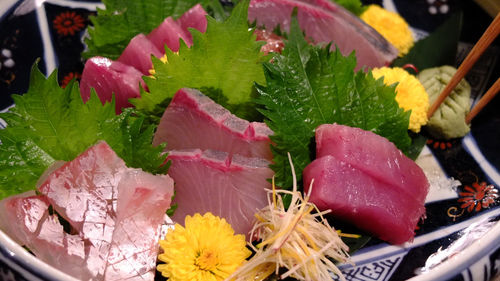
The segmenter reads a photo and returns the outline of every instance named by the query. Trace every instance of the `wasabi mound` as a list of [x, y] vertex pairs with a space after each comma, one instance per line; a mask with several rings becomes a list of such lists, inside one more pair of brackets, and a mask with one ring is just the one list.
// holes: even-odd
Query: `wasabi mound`
[[[427, 123], [426, 130], [431, 136], [437, 139], [449, 139], [463, 137], [470, 131], [470, 125], [465, 122], [465, 118], [469, 111], [471, 106], [470, 96], [471, 88], [468, 82], [463, 78], [452, 92], [444, 101]], [[456, 72], [456, 70], [453, 66], [441, 66], [424, 70], [418, 74], [418, 78], [426, 90], [429, 96], [429, 101], [432, 105]]]

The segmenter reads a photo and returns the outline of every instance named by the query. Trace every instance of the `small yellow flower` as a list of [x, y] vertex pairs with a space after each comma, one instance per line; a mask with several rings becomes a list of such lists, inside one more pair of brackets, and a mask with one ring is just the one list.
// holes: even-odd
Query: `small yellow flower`
[[399, 14], [387, 10], [377, 5], [369, 5], [367, 9], [361, 14], [360, 18], [376, 30], [399, 50], [399, 56], [402, 56], [408, 53], [408, 52], [414, 44], [414, 40], [408, 24]]
[[244, 235], [234, 235], [234, 231], [229, 223], [220, 218], [208, 213], [202, 216], [197, 213], [192, 217], [188, 215], [185, 219], [185, 227], [176, 224], [174, 229], [169, 231], [166, 235], [165, 239], [159, 242], [162, 249], [163, 253], [159, 255], [159, 260], [166, 263], [157, 266], [158, 271], [165, 277], [172, 281], [184, 281], [188, 280], [197, 281], [215, 281], [224, 280], [240, 266], [251, 253], [247, 248]]
[[398, 67], [391, 68], [387, 67], [383, 67], [372, 69], [373, 76], [377, 79], [383, 76], [385, 85], [391, 85], [395, 83], [399, 83], [396, 87], [396, 100], [401, 108], [402, 108], [406, 111], [411, 110], [409, 129], [415, 132], [420, 132], [420, 128], [428, 122], [427, 113], [429, 106], [429, 98], [425, 89], [418, 79], [403, 69]]

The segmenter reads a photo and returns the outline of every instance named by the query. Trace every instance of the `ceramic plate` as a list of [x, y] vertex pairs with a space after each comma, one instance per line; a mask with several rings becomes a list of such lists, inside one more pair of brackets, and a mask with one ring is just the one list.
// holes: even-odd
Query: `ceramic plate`
[[[498, 147], [500, 136], [500, 101], [498, 97], [473, 121], [471, 133], [463, 138], [446, 141], [429, 140], [417, 162], [426, 172], [432, 184], [431, 191], [426, 202], [427, 219], [417, 227], [415, 241], [401, 246], [392, 246], [375, 239], [352, 256], [355, 266], [341, 265], [347, 280], [433, 280], [489, 280], [500, 272], [500, 210], [498, 195], [500, 183], [500, 151]], [[12, 103], [11, 94], [27, 92], [30, 69], [36, 58], [42, 58], [39, 65], [44, 74], [58, 68], [59, 81], [62, 86], [82, 73], [83, 63], [80, 54], [84, 47], [81, 40], [91, 15], [95, 15], [97, 7], [102, 7], [99, 1], [33, 0], [20, 1], [12, 0], [1, 0], [0, 5], [0, 109], [6, 110]], [[0, 231], [0, 280], [71, 280], [71, 278], [38, 260]], [[459, 8], [459, 1], [443, 0], [409, 1], [364, 1], [382, 3], [385, 8], [398, 12], [409, 21], [417, 38], [423, 38]], [[498, 47], [491, 46], [466, 77], [472, 87], [473, 104], [498, 76], [498, 58], [500, 54]], [[465, 13], [474, 19], [481, 14], [482, 21], [488, 23], [492, 19], [471, 1], [466, 7]], [[472, 48], [471, 42], [461, 42], [456, 60], [457, 66]], [[466, 26], [465, 29], [475, 41], [487, 26]], [[454, 180], [459, 181], [453, 189]]]

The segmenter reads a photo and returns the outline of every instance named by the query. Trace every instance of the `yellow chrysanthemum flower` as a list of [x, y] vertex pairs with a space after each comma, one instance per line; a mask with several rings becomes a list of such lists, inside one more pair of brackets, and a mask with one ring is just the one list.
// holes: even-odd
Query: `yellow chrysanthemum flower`
[[196, 214], [192, 217], [188, 215], [185, 219], [185, 227], [176, 224], [174, 229], [167, 232], [165, 239], [159, 242], [162, 249], [163, 253], [159, 255], [159, 260], [166, 263], [157, 266], [158, 271], [160, 271], [164, 277], [168, 277], [172, 281], [184, 281], [188, 280], [197, 281], [215, 281], [224, 280], [240, 266], [251, 253], [247, 248], [244, 235], [234, 235], [234, 231], [229, 223], [222, 219], [213, 215], [209, 212], [204, 215]]
[[367, 9], [361, 14], [360, 18], [376, 30], [399, 50], [399, 56], [402, 56], [408, 53], [408, 52], [414, 44], [414, 40], [408, 24], [399, 14], [389, 11], [377, 5], [369, 5]]
[[398, 67], [391, 68], [387, 67], [378, 68], [372, 69], [373, 76], [377, 79], [384, 76], [384, 83], [387, 85], [391, 85], [395, 83], [399, 83], [396, 87], [396, 100], [401, 108], [402, 108], [406, 111], [411, 110], [409, 129], [415, 132], [420, 132], [420, 128], [428, 122], [427, 113], [429, 106], [429, 98], [425, 89], [418, 79], [403, 69]]

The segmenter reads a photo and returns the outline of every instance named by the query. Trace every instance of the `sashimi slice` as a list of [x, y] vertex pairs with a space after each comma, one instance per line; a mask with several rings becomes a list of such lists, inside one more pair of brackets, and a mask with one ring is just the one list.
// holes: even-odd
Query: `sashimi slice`
[[185, 42], [187, 46], [192, 46], [192, 38], [190, 33], [185, 31], [172, 17], [168, 17], [157, 27], [150, 32], [147, 37], [156, 47], [159, 50], [163, 53], [165, 53], [165, 45], [174, 52], [178, 51], [180, 47], [180, 43], [179, 40], [181, 39]]
[[82, 280], [92, 280], [92, 275], [87, 266], [85, 258], [86, 250], [88, 246], [88, 242], [78, 235], [72, 235], [64, 232], [64, 230], [56, 215], [51, 215], [45, 220], [41, 222], [40, 229], [37, 237], [33, 237], [31, 241], [26, 245], [39, 259], [76, 278]]
[[329, 0], [297, 0], [306, 3], [308, 3], [319, 8], [325, 9], [332, 12], [337, 12], [338, 8], [340, 7], [342, 7], [338, 5]]
[[113, 232], [115, 228], [117, 188], [121, 178], [128, 168], [125, 164], [105, 142], [100, 142], [90, 148], [73, 160], [67, 163], [49, 175], [46, 181], [39, 187], [39, 191], [48, 197], [51, 204], [58, 213], [68, 221], [71, 225], [83, 238], [88, 240], [91, 244], [88, 250], [88, 267], [95, 279], [103, 279], [107, 257], [112, 239]]
[[393, 244], [400, 244], [412, 240], [414, 236], [414, 230], [419, 220], [425, 212], [425, 207], [410, 196], [400, 192], [398, 188], [379, 181], [364, 172], [333, 156], [328, 155], [315, 160], [303, 170], [305, 193], [309, 192], [311, 182], [314, 178], [310, 200], [317, 205], [320, 210], [331, 209], [333, 217], [349, 222], [381, 239]]
[[139, 34], [133, 37], [125, 49], [120, 56], [117, 61], [134, 67], [138, 70], [145, 75], [150, 75], [149, 71], [153, 68], [152, 64], [151, 55], [161, 58], [163, 54], [144, 34]]
[[273, 132], [263, 123], [251, 122], [238, 118], [227, 110], [210, 99], [197, 90], [184, 88], [178, 91], [165, 111], [159, 124], [153, 140], [154, 146], [166, 141], [167, 145], [166, 150], [193, 149], [211, 149], [249, 157], [257, 157], [272, 160], [269, 135]]
[[173, 180], [167, 175], [159, 175], [155, 176], [138, 170], [133, 170], [125, 174], [118, 185], [117, 216], [105, 274], [105, 280], [154, 280], [156, 260], [158, 253], [158, 242], [160, 238], [161, 226], [164, 221], [165, 211], [169, 208], [174, 186]]
[[103, 236], [102, 228], [97, 234], [92, 227], [95, 223], [105, 223], [109, 217], [114, 215], [116, 211], [117, 187], [120, 180], [127, 168], [124, 161], [116, 155], [106, 142], [100, 142], [85, 151], [72, 161], [68, 162], [48, 176], [44, 183], [39, 187], [39, 191], [48, 197], [50, 202], [59, 213], [78, 231], [83, 231], [84, 237], [90, 239], [102, 239], [108, 237], [110, 240], [112, 232]]
[[142, 73], [133, 67], [117, 61], [113, 61], [103, 57], [95, 57], [88, 59], [84, 67], [80, 84], [81, 97], [85, 103], [90, 98], [91, 88], [94, 88], [102, 103], [111, 101], [114, 93], [116, 112], [118, 114], [122, 112], [122, 108], [128, 107], [132, 107], [128, 100], [132, 98], [140, 97], [140, 87], [146, 87], [142, 77]]
[[369, 68], [385, 66], [398, 56], [398, 50], [386, 40], [376, 31], [357, 17], [335, 3], [327, 3], [323, 0], [311, 0], [307, 1], [293, 0], [252, 0], [249, 7], [248, 16], [250, 22], [256, 21], [258, 26], [263, 26], [268, 30], [274, 30], [278, 25], [287, 32], [289, 31], [291, 15], [294, 8], [298, 7], [297, 19], [302, 30], [304, 30], [306, 37], [310, 38], [316, 43], [328, 43], [333, 42], [332, 48], [338, 47], [342, 54], [347, 55], [354, 51], [356, 52], [357, 62], [357, 69], [361, 69], [364, 65]]
[[39, 223], [48, 215], [47, 211], [49, 203], [45, 196], [37, 196], [33, 190], [20, 194], [8, 197], [0, 201], [0, 229], [5, 232], [8, 236], [21, 245], [25, 245], [29, 240], [31, 235], [37, 232]]
[[72, 276], [81, 280], [90, 280], [92, 276], [85, 266], [85, 242], [79, 235], [72, 235], [65, 233], [56, 215], [49, 215], [49, 203], [46, 197], [42, 195], [34, 195], [34, 192], [30, 192], [6, 198], [0, 202], [0, 228], [13, 239], [21, 245], [26, 246], [36, 257], [50, 265]]
[[85, 265], [94, 280], [153, 279], [158, 248], [157, 244], [164, 219], [165, 213], [169, 206], [173, 192], [173, 180], [167, 175], [152, 175], [137, 169], [127, 168], [125, 164], [105, 142], [100, 142], [89, 149], [70, 162], [68, 162], [50, 174], [38, 190], [46, 196], [55, 210], [71, 224], [72, 230], [85, 240]]
[[379, 181], [395, 187], [402, 193], [412, 197], [420, 204], [424, 205], [429, 188], [429, 183], [422, 169], [413, 161], [404, 155], [393, 143], [382, 137], [372, 132], [347, 126], [335, 124], [326, 124], [319, 126], [316, 130], [316, 159], [328, 155], [332, 155], [371, 176]]
[[171, 161], [171, 165], [169, 169], [169, 175], [175, 180], [176, 192], [173, 202], [179, 204], [172, 218], [175, 222], [183, 224], [186, 215], [203, 214], [208, 212], [226, 219], [231, 225], [236, 233], [248, 235], [254, 221], [254, 214], [260, 209], [267, 205], [267, 195], [265, 189], [272, 187], [268, 181], [273, 175], [273, 171], [268, 167], [269, 162], [263, 159], [246, 157], [235, 155], [231, 158], [227, 153], [212, 151], [191, 150], [187, 151], [171, 151], [167, 159]]
[[188, 28], [193, 28], [205, 34], [207, 27], [207, 21], [206, 17], [207, 13], [200, 4], [197, 4], [184, 13], [177, 21], [183, 30], [188, 33], [190, 38], [192, 38]]

